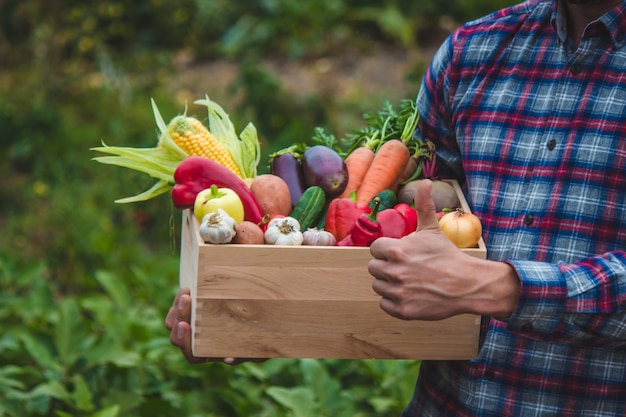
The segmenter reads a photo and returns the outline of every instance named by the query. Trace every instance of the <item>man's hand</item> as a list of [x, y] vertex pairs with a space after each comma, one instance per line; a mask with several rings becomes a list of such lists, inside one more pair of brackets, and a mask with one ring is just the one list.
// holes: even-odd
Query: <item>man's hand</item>
[[381, 297], [380, 306], [388, 314], [403, 319], [438, 320], [462, 313], [470, 313], [500, 317], [509, 317], [514, 310], [519, 296], [520, 281], [513, 268], [505, 263], [482, 260], [465, 254], [452, 243], [440, 230], [433, 200], [430, 196], [431, 180], [420, 181], [416, 191], [415, 204], [419, 217], [417, 232], [401, 239], [379, 238], [369, 248], [374, 259], [369, 262], [369, 271], [374, 277], [372, 287]]
[[171, 343], [179, 348], [189, 363], [194, 364], [210, 362], [223, 362], [230, 365], [235, 365], [246, 361], [261, 362], [266, 359], [247, 359], [225, 358], [206, 358], [193, 356], [191, 345], [191, 327], [190, 323], [191, 315], [191, 298], [189, 288], [182, 288], [178, 292], [168, 313], [165, 320], [165, 326], [170, 332], [170, 339]]

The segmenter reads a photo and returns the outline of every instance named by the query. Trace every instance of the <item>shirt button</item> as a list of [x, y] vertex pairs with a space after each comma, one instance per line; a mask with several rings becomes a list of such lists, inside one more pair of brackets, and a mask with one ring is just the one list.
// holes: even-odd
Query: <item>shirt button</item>
[[532, 323], [530, 322], [528, 322], [523, 325], [522, 324], [521, 330], [525, 332], [529, 332], [533, 331], [534, 328]]
[[570, 70], [571, 74], [576, 75], [577, 75], [581, 72], [581, 68], [580, 65], [576, 64], [574, 64], [570, 67]]
[[484, 374], [485, 379], [492, 381], [495, 377], [495, 373], [493, 370], [487, 369]]
[[529, 214], [529, 215], [524, 216], [524, 217], [523, 221], [526, 226], [529, 226], [533, 224], [534, 222], [534, 216]]
[[556, 145], [556, 140], [552, 139], [548, 141], [546, 145], [548, 149], [549, 150], [551, 151], [555, 149]]

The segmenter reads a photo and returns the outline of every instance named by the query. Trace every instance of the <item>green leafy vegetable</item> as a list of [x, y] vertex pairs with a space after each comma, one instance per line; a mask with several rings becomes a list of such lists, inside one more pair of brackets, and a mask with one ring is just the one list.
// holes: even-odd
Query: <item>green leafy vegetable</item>
[[152, 187], [145, 191], [136, 195], [116, 200], [117, 203], [128, 203], [148, 200], [169, 191], [174, 184], [173, 175], [177, 166], [187, 155], [173, 140], [167, 131], [167, 127], [154, 101], [151, 100], [154, 116], [159, 132], [158, 146], [147, 148], [139, 148], [115, 146], [109, 146], [102, 142], [103, 146], [91, 148], [91, 150], [112, 155], [111, 156], [95, 157], [94, 160], [100, 163], [119, 166], [142, 172], [158, 180]]

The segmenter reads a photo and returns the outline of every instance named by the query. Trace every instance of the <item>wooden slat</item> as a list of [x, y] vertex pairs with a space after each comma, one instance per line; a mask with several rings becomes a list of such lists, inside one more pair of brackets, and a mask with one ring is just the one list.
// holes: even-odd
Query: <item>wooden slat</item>
[[372, 278], [366, 268], [371, 257], [368, 250], [335, 250], [340, 248], [325, 247], [307, 248], [306, 247], [282, 248], [268, 246], [255, 246], [239, 247], [235, 245], [212, 246], [209, 251], [200, 251], [200, 264], [205, 266], [199, 269], [197, 283], [199, 297], [223, 299], [233, 298], [242, 299], [343, 300], [363, 300], [376, 301], [378, 297], [371, 288]]
[[237, 357], [327, 358], [378, 359], [465, 359], [476, 355], [478, 336], [478, 317], [471, 315], [463, 315], [441, 321], [420, 322], [399, 320], [385, 314], [376, 304], [369, 302], [342, 302], [274, 300], [204, 300], [198, 300], [198, 308], [204, 312], [196, 324], [196, 343], [195, 354], [200, 356]]

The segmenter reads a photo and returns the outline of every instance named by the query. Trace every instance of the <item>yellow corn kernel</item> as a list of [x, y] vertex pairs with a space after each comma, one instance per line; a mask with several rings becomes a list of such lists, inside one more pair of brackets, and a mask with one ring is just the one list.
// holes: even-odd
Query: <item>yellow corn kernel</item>
[[211, 159], [234, 172], [237, 176], [242, 177], [241, 173], [231, 154], [199, 120], [193, 117], [185, 116], [177, 116], [169, 123], [168, 130], [173, 141], [186, 153], [191, 156], [202, 156]]

